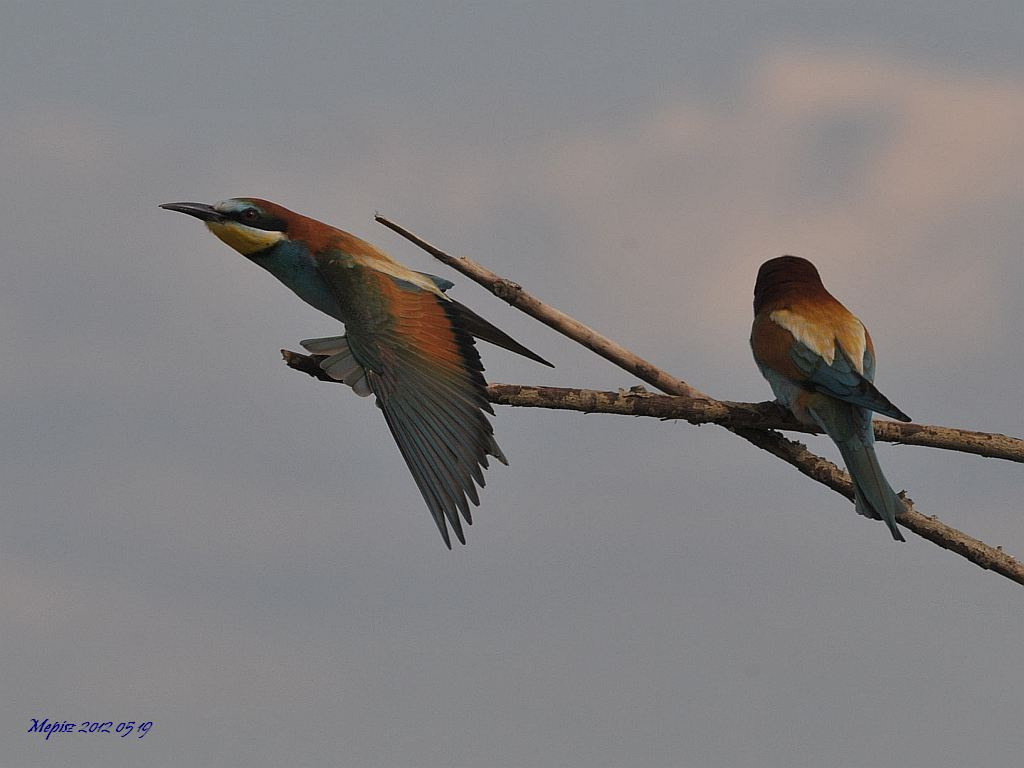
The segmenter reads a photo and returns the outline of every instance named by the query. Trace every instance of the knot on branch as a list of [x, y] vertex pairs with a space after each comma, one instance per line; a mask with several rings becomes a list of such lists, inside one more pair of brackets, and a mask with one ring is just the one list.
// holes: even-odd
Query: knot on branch
[[511, 304], [522, 291], [522, 286], [516, 283], [506, 279], [499, 279], [492, 284], [491, 288], [492, 292], [499, 298]]
[[642, 397], [647, 396], [653, 396], [653, 393], [649, 392], [643, 385], [634, 385], [628, 389], [620, 388], [617, 390], [620, 397], [638, 396]]

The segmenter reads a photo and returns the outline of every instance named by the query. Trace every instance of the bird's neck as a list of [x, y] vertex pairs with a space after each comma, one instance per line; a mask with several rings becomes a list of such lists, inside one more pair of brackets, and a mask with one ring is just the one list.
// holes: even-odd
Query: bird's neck
[[827, 302], [834, 299], [821, 284], [801, 279], [776, 279], [768, 283], [755, 286], [754, 305], [754, 313], [759, 314], [793, 306], [808, 301], [823, 300]]
[[298, 240], [283, 239], [270, 247], [245, 256], [272, 274], [311, 306], [341, 321], [342, 309], [328, 285], [317, 269], [315, 260], [307, 246]]

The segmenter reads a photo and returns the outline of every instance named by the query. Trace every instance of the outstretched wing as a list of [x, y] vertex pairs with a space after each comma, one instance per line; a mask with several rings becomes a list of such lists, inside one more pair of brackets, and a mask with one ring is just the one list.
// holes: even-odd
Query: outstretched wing
[[[366, 383], [373, 394], [447, 546], [451, 546], [446, 521], [462, 544], [465, 540], [459, 514], [471, 525], [470, 503], [480, 505], [475, 485], [485, 486], [482, 469], [488, 467], [488, 455], [508, 463], [493, 439], [493, 429], [486, 415], [494, 413], [487, 399], [482, 365], [471, 334], [461, 323], [459, 314], [445, 298], [384, 273], [357, 267], [357, 275], [349, 267], [321, 264], [321, 273], [344, 295], [348, 306], [346, 328], [347, 351], [364, 370]], [[360, 376], [346, 369], [347, 363], [340, 358], [340, 372], [358, 383]]]

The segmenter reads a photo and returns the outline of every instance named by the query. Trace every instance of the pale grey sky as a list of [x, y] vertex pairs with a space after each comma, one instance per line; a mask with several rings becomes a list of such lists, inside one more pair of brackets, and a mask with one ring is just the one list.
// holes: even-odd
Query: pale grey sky
[[[285, 369], [276, 350], [337, 328], [188, 219], [157, 209], [160, 202], [260, 195], [357, 233], [408, 264], [455, 280], [454, 295], [556, 364], [554, 372], [482, 345], [490, 380], [617, 389], [638, 382], [491, 297], [371, 221], [377, 209], [451, 251], [473, 257], [709, 393], [731, 400], [770, 398], [747, 349], [752, 282], [761, 261], [788, 252], [815, 260], [829, 288], [864, 319], [876, 340], [879, 388], [918, 421], [1021, 435], [1024, 238], [1024, 10], [1013, 2], [711, 3], [22, 3], [4, 10], [0, 35], [0, 239], [4, 255], [0, 285], [0, 491], [0, 752], [9, 766], [535, 766], [924, 767], [1015, 764], [1023, 751], [1022, 589], [914, 537], [901, 546], [840, 498], [720, 429], [671, 422], [498, 408], [495, 433], [512, 466], [492, 468], [467, 546], [446, 552], [377, 410], [367, 401]], [[1024, 553], [1020, 465], [884, 444], [878, 453], [894, 486], [907, 489], [920, 508], [1015, 554]], [[41, 718], [156, 722], [146, 738], [25, 732]], [[814, 437], [810, 447], [834, 458], [830, 444]]]

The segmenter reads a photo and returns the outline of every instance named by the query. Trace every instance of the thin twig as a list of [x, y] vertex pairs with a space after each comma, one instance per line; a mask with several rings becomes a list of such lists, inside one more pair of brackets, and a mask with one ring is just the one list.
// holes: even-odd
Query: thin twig
[[[659, 389], [670, 394], [720, 403], [630, 352], [626, 349], [527, 293], [518, 285], [465, 258], [455, 258], [435, 247], [397, 224], [378, 214], [376, 220], [411, 241], [515, 307], [539, 320]], [[1024, 565], [1000, 550], [987, 545], [916, 511], [908, 503], [906, 511], [897, 516], [897, 522], [942, 547], [958, 553], [983, 568], [991, 569], [1024, 586]], [[732, 432], [795, 466], [798, 470], [840, 492], [837, 487], [820, 476], [822, 464], [830, 465], [826, 460], [813, 454], [800, 444], [787, 440], [775, 432], [763, 429], [729, 428]], [[831, 465], [848, 483], [848, 475]]]
[[469, 277], [508, 303], [570, 338], [662, 391], [694, 398], [712, 399], [681, 380], [671, 375], [571, 317], [525, 292], [519, 284], [501, 277], [482, 266], [466, 258], [456, 258], [444, 252], [383, 216], [376, 214], [375, 220], [413, 242], [444, 263]]

